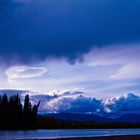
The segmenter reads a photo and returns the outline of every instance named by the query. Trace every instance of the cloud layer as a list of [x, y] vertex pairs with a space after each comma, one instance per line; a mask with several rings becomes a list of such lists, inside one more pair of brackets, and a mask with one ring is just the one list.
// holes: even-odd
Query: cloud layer
[[46, 68], [42, 67], [35, 67], [21, 66], [12, 66], [14, 67], [10, 67], [5, 73], [8, 79], [8, 80], [21, 79], [34, 78], [39, 77], [46, 73], [48, 70]]
[[86, 53], [94, 47], [92, 46], [97, 46], [101, 47], [110, 44], [123, 44], [134, 43], [139, 42], [140, 34], [140, 28], [139, 26], [140, 22], [139, 17], [140, 9], [139, 11], [140, 1], [138, 0], [133, 1], [131, 0], [93, 0], [79, 0], [77, 1], [73, 0], [69, 1], [65, 0], [40, 0], [42, 1], [34, 0], [27, 1], [19, 0], [1, 0], [0, 7], [0, 31], [0, 56], [5, 59], [9, 60], [9, 58], [16, 59], [20, 59], [21, 62], [27, 63], [33, 59], [41, 59], [45, 58], [49, 56], [60, 57], [65, 57], [72, 62], [76, 59], [82, 60], [82, 54]]

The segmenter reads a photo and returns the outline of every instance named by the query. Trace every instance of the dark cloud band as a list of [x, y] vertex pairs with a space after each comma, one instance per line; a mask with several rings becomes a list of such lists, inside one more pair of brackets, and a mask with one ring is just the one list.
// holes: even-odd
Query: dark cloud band
[[140, 21], [139, 16], [140, 12], [139, 8], [140, 4], [140, 0], [127, 0], [129, 1], [121, 0], [110, 0], [106, 1], [102, 0], [80, 0], [76, 1], [74, 0], [70, 1], [64, 0], [44, 0], [40, 1], [36, 0], [32, 0], [27, 2], [24, 2], [20, 5], [11, 0], [0, 0], [0, 56], [8, 59], [16, 56], [23, 62], [28, 62], [35, 57], [39, 59], [43, 59], [49, 56], [61, 57], [65, 57], [72, 62], [77, 59], [81, 59], [81, 55], [91, 50], [93, 46], [104, 46], [109, 44], [126, 43], [132, 43], [139, 42], [140, 36]]

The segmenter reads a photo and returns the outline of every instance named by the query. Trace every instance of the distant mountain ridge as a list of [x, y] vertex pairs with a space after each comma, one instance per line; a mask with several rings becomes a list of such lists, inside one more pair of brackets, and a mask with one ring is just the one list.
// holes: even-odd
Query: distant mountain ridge
[[120, 117], [116, 119], [113, 119], [100, 116], [92, 114], [80, 114], [64, 113], [52, 113], [50, 114], [41, 114], [41, 116], [45, 117], [49, 117], [60, 120], [64, 121], [77, 122], [97, 122], [106, 123], [113, 122], [128, 123], [140, 123], [140, 114], [129, 114], [123, 115]]
[[140, 123], [140, 114], [126, 114], [122, 116], [119, 118], [115, 120], [118, 122], [131, 123]]
[[79, 114], [65, 113], [56, 113], [54, 114], [46, 114], [45, 116], [54, 118], [59, 120], [68, 121], [84, 122], [95, 122], [93, 121], [98, 122], [111, 122], [114, 120], [107, 118], [95, 115], [85, 114]]

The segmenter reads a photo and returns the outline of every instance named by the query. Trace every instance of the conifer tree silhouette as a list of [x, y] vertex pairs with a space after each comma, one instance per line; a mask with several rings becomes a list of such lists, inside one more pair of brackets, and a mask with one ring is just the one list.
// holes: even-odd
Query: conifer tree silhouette
[[40, 102], [32, 107], [32, 105], [30, 101], [29, 95], [26, 95], [24, 100], [24, 104], [21, 103], [20, 98], [18, 94], [16, 95], [12, 95], [9, 99], [5, 93], [3, 96], [0, 96], [0, 129], [27, 129], [34, 128], [37, 123], [38, 111], [39, 106]]

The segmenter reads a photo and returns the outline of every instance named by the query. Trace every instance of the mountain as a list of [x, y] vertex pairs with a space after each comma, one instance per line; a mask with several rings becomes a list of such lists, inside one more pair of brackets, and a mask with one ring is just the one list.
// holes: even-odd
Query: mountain
[[140, 114], [128, 114], [124, 115], [114, 121], [118, 122], [129, 123], [140, 123]]
[[113, 122], [128, 123], [140, 123], [140, 114], [127, 114], [120, 117], [116, 119], [113, 119], [100, 116], [92, 114], [80, 114], [64, 113], [53, 113], [49, 114], [42, 114], [39, 116], [45, 117], [49, 117], [60, 120], [67, 121], [83, 122], [108, 122], [106, 123]]
[[45, 114], [41, 116], [54, 118], [56, 119], [65, 121], [69, 121], [84, 122], [113, 122], [113, 120], [108, 118], [102, 117], [97, 115], [89, 114], [79, 114], [65, 113], [55, 113], [51, 114]]

